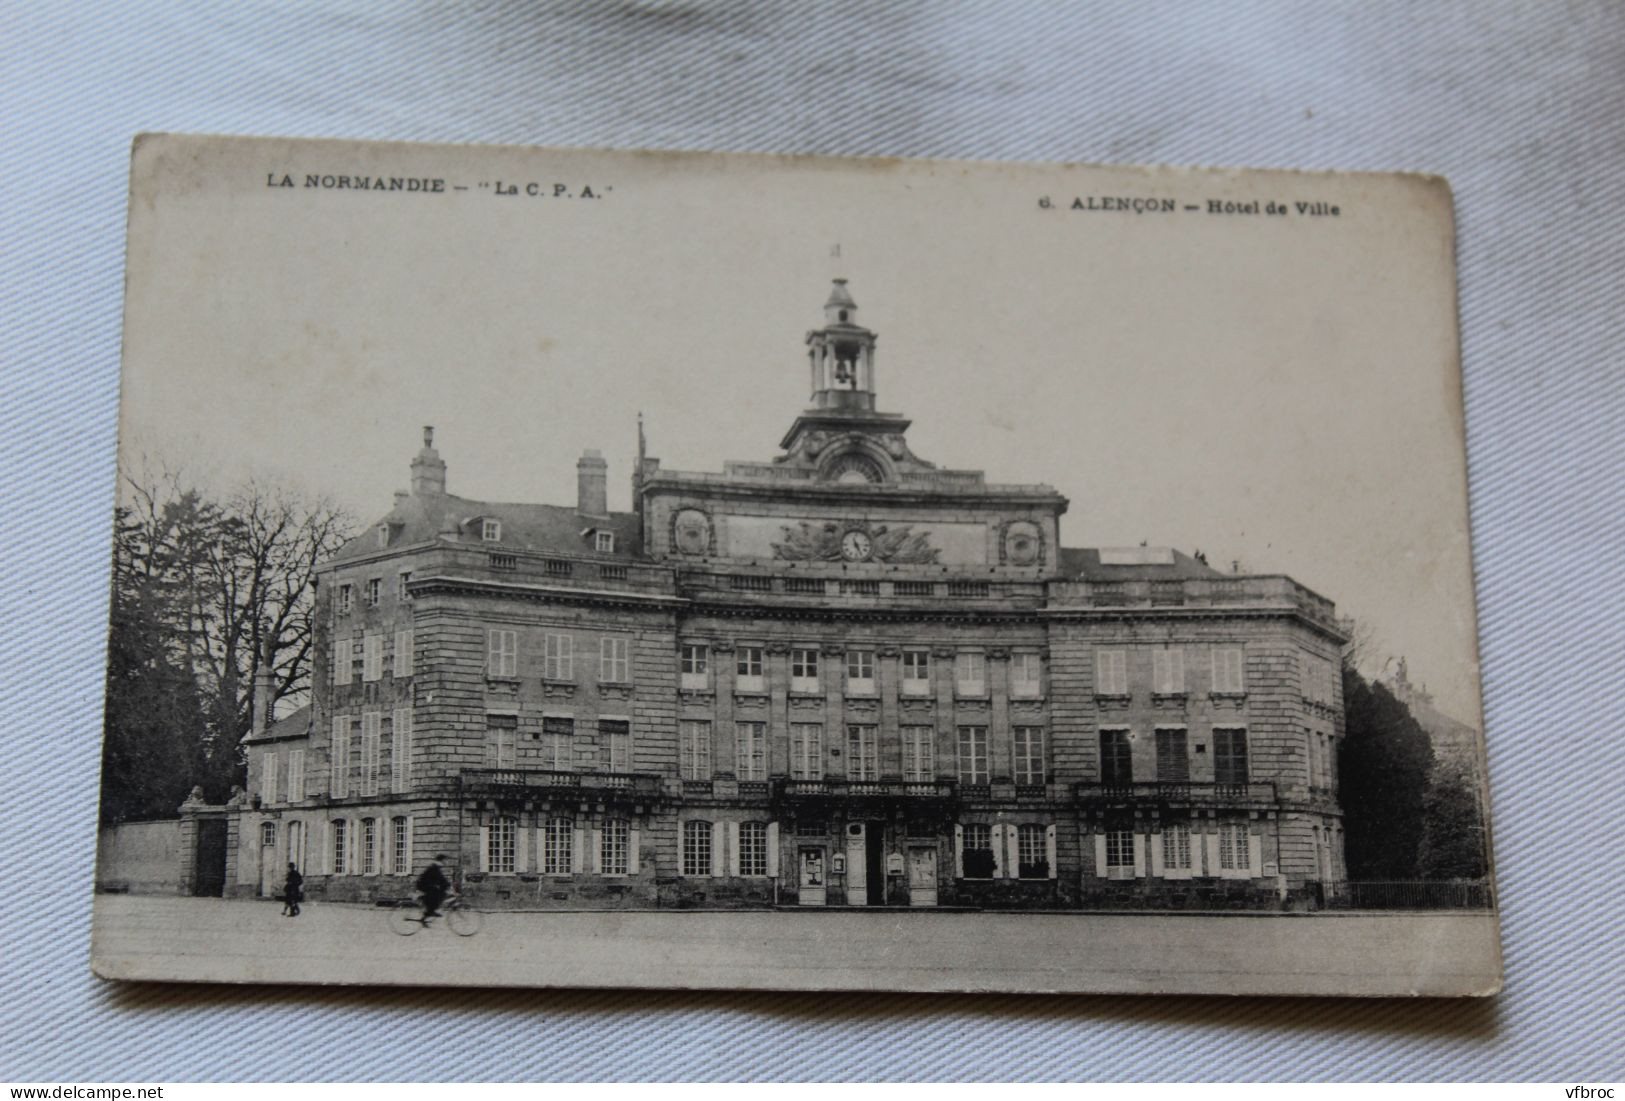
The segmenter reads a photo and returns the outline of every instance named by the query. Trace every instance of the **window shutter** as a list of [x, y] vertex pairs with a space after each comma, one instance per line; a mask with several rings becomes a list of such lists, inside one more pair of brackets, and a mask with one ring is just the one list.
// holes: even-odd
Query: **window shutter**
[[723, 876], [726, 870], [725, 857], [725, 844], [726, 836], [725, 823], [715, 822], [712, 826], [711, 875], [717, 877]]
[[1005, 848], [1002, 835], [1004, 828], [1002, 824], [993, 824], [990, 829], [990, 843], [994, 859], [993, 878], [998, 879], [1005, 878], [1006, 873], [1005, 864]]
[[570, 869], [572, 873], [581, 873], [585, 871], [585, 828], [578, 826], [573, 828], [572, 835], [572, 841], [571, 864]]
[[633, 875], [640, 874], [640, 829], [633, 827], [629, 830], [628, 853], [628, 874]]
[[479, 831], [479, 852], [478, 865], [481, 872], [489, 872], [489, 850], [490, 826], [480, 826]]
[[602, 872], [602, 831], [598, 828], [593, 828], [588, 831], [587, 838], [588, 842], [586, 852], [587, 872], [594, 874]]
[[413, 851], [414, 829], [414, 816], [407, 815], [405, 822], [405, 874], [411, 875], [415, 866]]
[[1007, 857], [1006, 862], [1007, 873], [1009, 878], [1018, 878], [1020, 874], [1018, 827], [1012, 824], [1005, 825], [1005, 844]]
[[1103, 877], [1108, 876], [1107, 853], [1107, 839], [1104, 831], [1098, 830], [1094, 833], [1095, 864], [1096, 876]]
[[1203, 846], [1205, 850], [1205, 874], [1209, 876], [1216, 876], [1220, 875], [1219, 852], [1219, 840], [1217, 832], [1209, 832], [1203, 835]]
[[766, 836], [767, 854], [767, 875], [774, 878], [779, 877], [779, 831], [777, 822], [770, 822], [767, 827]]
[[1057, 839], [1058, 829], [1055, 824], [1049, 824], [1045, 830], [1046, 857], [1049, 879], [1058, 879], [1057, 858]]
[[1156, 878], [1164, 878], [1166, 872], [1163, 851], [1163, 834], [1159, 832], [1150, 835], [1150, 853], [1151, 875]]
[[1132, 835], [1133, 839], [1134, 861], [1134, 874], [1136, 878], [1143, 878], [1146, 874], [1145, 844], [1146, 835], [1136, 830]]
[[391, 752], [392, 774], [392, 789], [397, 792], [404, 792], [410, 789], [410, 764], [412, 737], [412, 725], [413, 713], [411, 708], [394, 709], [392, 720], [392, 745]]
[[954, 850], [956, 878], [964, 879], [964, 863], [963, 826], [955, 823], [954, 830]]
[[1255, 833], [1249, 833], [1247, 838], [1248, 870], [1249, 874], [1254, 877], [1259, 876], [1262, 872], [1261, 843], [1263, 838]]
[[335, 641], [333, 653], [333, 685], [338, 686], [345, 686], [351, 684], [352, 643], [351, 639], [340, 639]]
[[348, 775], [350, 720], [348, 716], [336, 716], [333, 721], [332, 743], [329, 751], [330, 763], [330, 794], [336, 798], [344, 798], [348, 796]]
[[392, 672], [393, 677], [400, 678], [412, 675], [414, 658], [413, 653], [413, 632], [410, 628], [395, 632], [395, 651]]
[[516, 824], [515, 829], [515, 851], [514, 870], [516, 874], [531, 871], [529, 864], [530, 841], [533, 828]]
[[729, 848], [727, 862], [729, 875], [737, 877], [741, 874], [740, 855], [739, 849], [740, 827], [739, 822], [727, 822], [728, 844]]
[[386, 874], [389, 867], [392, 821], [388, 818], [381, 816], [375, 819], [374, 838], [374, 857], [373, 862], [374, 874]]
[[268, 804], [277, 802], [277, 754], [272, 751], [262, 754], [262, 789], [263, 801]]

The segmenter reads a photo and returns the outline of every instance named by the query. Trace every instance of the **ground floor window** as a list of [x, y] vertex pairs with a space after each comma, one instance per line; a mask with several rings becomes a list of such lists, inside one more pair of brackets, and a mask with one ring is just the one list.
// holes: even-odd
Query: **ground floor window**
[[962, 828], [962, 860], [964, 877], [975, 879], [992, 878], [995, 870], [995, 859], [991, 826], [983, 823], [967, 823]]
[[1223, 823], [1219, 828], [1219, 862], [1221, 871], [1248, 871], [1250, 862], [1249, 857], [1248, 831], [1246, 825], [1239, 823]]
[[600, 868], [603, 875], [625, 875], [629, 873], [630, 823], [625, 820], [606, 820], [602, 826], [600, 849]]
[[1017, 827], [1018, 875], [1024, 879], [1047, 879], [1051, 875], [1047, 853], [1047, 832], [1045, 826], [1036, 824], [1022, 824]]
[[371, 875], [376, 873], [376, 847], [377, 843], [376, 830], [376, 820], [372, 818], [366, 818], [361, 821], [361, 868], [362, 874]]
[[569, 874], [572, 870], [573, 823], [570, 818], [552, 818], [546, 824], [543, 831], [542, 874], [561, 875]]
[[1114, 829], [1106, 831], [1106, 863], [1108, 869], [1117, 869], [1132, 868], [1134, 864], [1133, 832], [1129, 829]]
[[392, 837], [391, 842], [392, 864], [392, 873], [396, 875], [405, 875], [410, 874], [409, 838], [410, 834], [410, 823], [408, 817], [398, 816], [392, 819]]
[[276, 843], [276, 825], [272, 822], [263, 822], [260, 828], [260, 842], [262, 847], [273, 847]]
[[342, 819], [335, 819], [330, 823], [331, 833], [331, 873], [337, 875], [347, 874], [347, 857], [348, 823]]
[[287, 837], [288, 847], [287, 858], [289, 862], [294, 864], [297, 869], [303, 872], [305, 868], [305, 826], [304, 822], [296, 820], [289, 822], [287, 829]]
[[686, 876], [703, 876], [711, 874], [712, 862], [712, 827], [710, 821], [686, 821], [683, 826], [681, 850], [681, 862], [682, 874]]
[[1165, 870], [1177, 872], [1190, 871], [1192, 867], [1191, 834], [1189, 824], [1181, 822], [1171, 822], [1164, 825], [1161, 836], [1162, 862]]
[[768, 824], [760, 822], [746, 822], [741, 824], [739, 834], [739, 862], [740, 874], [746, 876], [766, 876], [768, 872], [768, 851], [767, 846]]
[[493, 818], [487, 830], [486, 870], [494, 874], [512, 874], [515, 870], [517, 822], [513, 817], [501, 816]]

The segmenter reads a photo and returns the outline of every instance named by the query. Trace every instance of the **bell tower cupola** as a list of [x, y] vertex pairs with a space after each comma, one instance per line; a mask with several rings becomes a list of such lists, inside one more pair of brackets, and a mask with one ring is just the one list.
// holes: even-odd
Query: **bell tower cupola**
[[823, 410], [873, 411], [875, 407], [874, 352], [877, 335], [857, 323], [858, 308], [843, 278], [836, 278], [824, 307], [825, 326], [807, 333], [807, 340], [813, 407]]

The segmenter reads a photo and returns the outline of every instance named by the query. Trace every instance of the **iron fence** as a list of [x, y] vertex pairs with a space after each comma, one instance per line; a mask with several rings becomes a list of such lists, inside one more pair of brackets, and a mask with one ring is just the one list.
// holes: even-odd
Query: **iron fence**
[[1366, 910], [1486, 910], [1495, 908], [1493, 884], [1485, 880], [1436, 880], [1432, 881], [1348, 881], [1338, 885], [1332, 904], [1342, 908]]

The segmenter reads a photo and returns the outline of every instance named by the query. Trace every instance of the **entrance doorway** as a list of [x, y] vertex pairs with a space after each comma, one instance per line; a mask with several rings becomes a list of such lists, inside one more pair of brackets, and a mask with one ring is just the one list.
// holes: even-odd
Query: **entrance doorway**
[[276, 839], [277, 828], [275, 822], [262, 822], [260, 828], [259, 868], [260, 872], [258, 893], [260, 897], [273, 897], [277, 892], [277, 879], [278, 869]]
[[202, 818], [197, 823], [197, 836], [193, 867], [192, 895], [200, 897], [221, 897], [224, 893], [226, 875], [227, 823], [223, 818]]
[[866, 850], [865, 855], [867, 892], [866, 897], [867, 905], [880, 906], [886, 903], [885, 891], [886, 881], [884, 843], [884, 824], [879, 822], [869, 822], [866, 829]]
[[826, 902], [825, 855], [823, 847], [803, 846], [798, 849], [798, 901], [800, 905], [813, 906], [824, 906]]
[[913, 847], [908, 850], [908, 869], [909, 905], [913, 907], [929, 907], [938, 905], [938, 887], [937, 850], [933, 847]]

